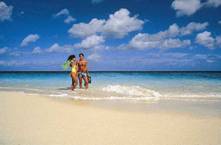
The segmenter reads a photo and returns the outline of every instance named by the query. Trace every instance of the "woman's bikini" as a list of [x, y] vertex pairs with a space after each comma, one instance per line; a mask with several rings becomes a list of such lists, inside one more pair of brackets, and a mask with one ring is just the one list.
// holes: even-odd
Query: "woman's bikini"
[[75, 73], [76, 74], [78, 70], [77, 69], [77, 64], [75, 63], [73, 67], [72, 65], [71, 73]]

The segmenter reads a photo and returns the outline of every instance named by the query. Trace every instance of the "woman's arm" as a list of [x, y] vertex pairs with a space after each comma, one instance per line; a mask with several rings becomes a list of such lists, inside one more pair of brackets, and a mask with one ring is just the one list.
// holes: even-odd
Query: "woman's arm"
[[70, 63], [70, 67], [72, 67], [74, 62], [72, 60]]

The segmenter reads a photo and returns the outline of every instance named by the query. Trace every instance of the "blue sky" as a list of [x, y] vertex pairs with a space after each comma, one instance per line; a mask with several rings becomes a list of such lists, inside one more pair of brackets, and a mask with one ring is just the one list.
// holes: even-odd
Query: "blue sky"
[[89, 62], [89, 69], [92, 70], [196, 70], [221, 70], [221, 0], [129, 0], [125, 1], [111, 0], [40, 0], [36, 1], [32, 0], [4, 0], [0, 2], [0, 71], [5, 70], [62, 70], [61, 66], [70, 54], [78, 55], [81, 51], [84, 53]]

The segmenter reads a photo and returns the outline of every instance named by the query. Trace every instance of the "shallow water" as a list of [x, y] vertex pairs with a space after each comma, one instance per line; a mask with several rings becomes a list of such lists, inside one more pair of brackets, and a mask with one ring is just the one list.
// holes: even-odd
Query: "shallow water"
[[134, 100], [143, 101], [152, 100], [167, 99], [200, 101], [209, 100], [217, 100], [221, 99], [221, 72], [91, 72], [92, 80], [92, 84], [90, 85], [90, 89], [86, 91], [81, 89], [77, 89], [73, 92], [68, 89], [71, 83], [69, 75], [67, 72], [5, 72], [0, 74], [0, 90], [11, 90], [22, 91], [30, 93], [41, 93], [46, 94], [52, 97], [64, 97], [83, 100]]
[[0, 90], [9, 91], [15, 91], [24, 92], [30, 95], [41, 94], [45, 96], [53, 98], [66, 99], [85, 101], [90, 101], [90, 103], [100, 106], [107, 107], [111, 107], [129, 110], [136, 110], [140, 111], [161, 109], [159, 110], [170, 110], [194, 112], [198, 114], [221, 116], [221, 72], [91, 72], [92, 82], [88, 90], [81, 89], [77, 88], [75, 91], [71, 91], [70, 88], [71, 81], [68, 72], [0, 72]]

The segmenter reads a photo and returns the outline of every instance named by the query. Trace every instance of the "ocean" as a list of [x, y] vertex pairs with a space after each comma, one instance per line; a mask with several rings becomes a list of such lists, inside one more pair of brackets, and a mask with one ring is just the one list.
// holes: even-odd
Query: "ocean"
[[[99, 103], [97, 102], [106, 102], [102, 105], [107, 106], [111, 104], [111, 106], [115, 105], [115, 107], [123, 106], [124, 103], [137, 104], [129, 108], [144, 108], [143, 110], [155, 109], [159, 108], [180, 110], [194, 112], [210, 114], [221, 115], [221, 72], [128, 72], [103, 72], [91, 72], [92, 82], [89, 86], [88, 90], [78, 88], [74, 91], [70, 91], [71, 79], [68, 72], [0, 72], [0, 91], [14, 91], [23, 92], [31, 95], [40, 94], [52, 98], [86, 101]], [[146, 106], [152, 106], [147, 109]]]
[[197, 101], [204, 100], [221, 100], [221, 72], [91, 72], [92, 82], [88, 91], [78, 88], [74, 91], [68, 90], [71, 84], [71, 80], [68, 72], [0, 72], [0, 89], [4, 90], [21, 91], [29, 93], [42, 93], [50, 96], [59, 97], [65, 97], [74, 99], [91, 100], [132, 100], [143, 101], [165, 99], [195, 100]]

